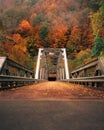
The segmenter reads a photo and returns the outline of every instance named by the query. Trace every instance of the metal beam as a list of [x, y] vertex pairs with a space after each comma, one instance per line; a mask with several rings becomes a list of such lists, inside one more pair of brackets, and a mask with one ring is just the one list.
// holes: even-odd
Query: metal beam
[[66, 49], [65, 48], [60, 50], [64, 51], [63, 52], [62, 54], [64, 57], [64, 61], [65, 69], [66, 79], [69, 79], [69, 74], [68, 65], [66, 53]]
[[40, 48], [39, 49], [38, 56], [36, 68], [35, 79], [39, 79], [39, 74], [40, 62], [41, 57], [42, 53], [42, 50], [44, 49]]

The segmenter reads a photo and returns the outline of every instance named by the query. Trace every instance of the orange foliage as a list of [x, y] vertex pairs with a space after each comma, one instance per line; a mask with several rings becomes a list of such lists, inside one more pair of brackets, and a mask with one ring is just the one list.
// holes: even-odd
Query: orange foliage
[[72, 29], [71, 33], [71, 37], [70, 35], [72, 43], [76, 43], [75, 42], [79, 43], [80, 42], [82, 33], [81, 28], [77, 27], [79, 26], [74, 26]]
[[[18, 1], [11, 0], [8, 2], [7, 0], [3, 0], [3, 4], [0, 1], [0, 7], [2, 7], [1, 11], [2, 15], [1, 19], [0, 20], [0, 28], [5, 29], [2, 31], [8, 34], [10, 33], [10, 37], [14, 38], [15, 44], [9, 42], [11, 41], [7, 41], [1, 37], [0, 41], [2, 38], [6, 44], [2, 44], [2, 48], [8, 53], [12, 56], [17, 57], [23, 57], [25, 60], [25, 53], [28, 53], [26, 49], [27, 45], [27, 41], [29, 41], [30, 37], [33, 36], [33, 41], [34, 39], [33, 46], [34, 46], [38, 48], [41, 47], [55, 47], [53, 48], [61, 47], [65, 47], [69, 50], [70, 54], [76, 55], [81, 51], [86, 49], [87, 48], [91, 49], [94, 39], [94, 35], [93, 37], [92, 31], [96, 32], [99, 31], [99, 26], [102, 21], [102, 17], [100, 16], [99, 11], [96, 13], [91, 10], [89, 6], [90, 2], [91, 3], [96, 0], [91, 1], [81, 0], [39, 0], [35, 1], [25, 0], [17, 2]], [[40, 32], [42, 28], [45, 24], [47, 26], [47, 34], [45, 38], [40, 36]], [[101, 28], [99, 34], [99, 36], [104, 36], [104, 31], [102, 27]], [[12, 12], [7, 12], [11, 5], [14, 11], [12, 15]], [[43, 34], [44, 34], [46, 30], [43, 29]], [[92, 15], [92, 20], [89, 16], [89, 13], [91, 17]], [[11, 16], [14, 16], [15, 14], [15, 19]], [[96, 16], [98, 20], [97, 22], [96, 20]], [[6, 5], [3, 7], [1, 5]], [[15, 30], [16, 26], [18, 26], [17, 29], [16, 28]], [[27, 13], [27, 17], [26, 19], [26, 15]], [[28, 3], [27, 5], [25, 4]], [[13, 53], [12, 51], [13, 48]]]
[[21, 43], [22, 42], [22, 38], [20, 34], [13, 34], [13, 36], [12, 36], [15, 42], [17, 43]]
[[22, 29], [27, 29], [27, 30], [31, 28], [31, 27], [28, 21], [26, 20], [24, 20], [20, 23], [19, 27]]
[[30, 24], [27, 20], [23, 20], [19, 25], [19, 27], [17, 29], [18, 32], [21, 33], [26, 33], [26, 34], [30, 32], [32, 28]]
[[51, 42], [52, 46], [52, 47], [56, 48], [57, 47], [64, 47], [66, 39], [65, 33], [67, 32], [67, 27], [65, 25], [61, 24], [62, 25], [56, 25], [55, 28], [57, 30], [55, 30], [51, 28], [50, 35], [49, 33], [48, 38], [51, 40], [49, 41], [53, 41]]

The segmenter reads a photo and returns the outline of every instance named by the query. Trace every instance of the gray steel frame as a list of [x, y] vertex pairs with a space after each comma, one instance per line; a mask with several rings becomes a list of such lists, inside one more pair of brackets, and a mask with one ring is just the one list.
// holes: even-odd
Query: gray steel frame
[[[39, 48], [38, 56], [37, 61], [36, 69], [35, 78], [36, 79], [48, 80], [48, 77], [49, 69], [47, 57], [50, 55], [52, 58], [56, 58], [57, 61], [56, 61], [52, 64], [56, 65], [55, 72], [56, 70], [56, 76], [57, 74], [56, 78], [57, 80], [68, 79], [69, 79], [69, 73], [67, 59], [66, 53], [66, 49], [64, 48]], [[62, 60], [64, 63], [64, 65], [61, 65]], [[42, 64], [40, 63], [43, 62]]]

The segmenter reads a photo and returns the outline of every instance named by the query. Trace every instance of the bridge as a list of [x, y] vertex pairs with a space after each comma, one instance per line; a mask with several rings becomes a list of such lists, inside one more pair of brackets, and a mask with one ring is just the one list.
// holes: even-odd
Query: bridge
[[[97, 58], [89, 62], [84, 65], [77, 68], [73, 71], [69, 73], [68, 67], [66, 51], [64, 48], [59, 48], [55, 49], [51, 48], [40, 48], [38, 53], [36, 69], [36, 72], [30, 69], [23, 66], [7, 57], [0, 57], [0, 116], [0, 129], [3, 130], [9, 130], [7, 129], [14, 130], [50, 130], [84, 130], [82, 129], [88, 130], [92, 129], [97, 130], [104, 130], [104, 115], [103, 117], [104, 109], [104, 58]], [[5, 91], [2, 89], [6, 89]]]
[[46, 48], [42, 49], [39, 49], [38, 58], [36, 69], [35, 79], [46, 80], [52, 80], [53, 77], [53, 80], [60, 80], [69, 79], [68, 62], [67, 64], [66, 52], [65, 48], [60, 49], [60, 48], [55, 49], [53, 48]]
[[23, 66], [12, 60], [7, 57], [0, 57], [0, 83], [1, 89], [14, 87], [32, 84], [35, 83], [44, 81], [53, 80], [68, 82], [76, 84], [81, 84], [87, 86], [96, 86], [94, 87], [100, 86], [104, 87], [104, 58], [97, 58], [89, 62], [84, 65], [79, 67], [75, 70], [70, 73], [70, 76], [69, 74], [67, 58], [66, 52], [65, 48], [55, 48], [57, 49], [51, 48], [40, 48], [38, 54], [36, 70], [36, 71], [35, 75], [34, 72], [31, 70]]
[[12, 60], [7, 57], [0, 57], [0, 89], [10, 88], [19, 86], [23, 86], [40, 82], [49, 81], [59, 81], [66, 82], [88, 86], [98, 87], [100, 86], [104, 87], [104, 58], [98, 58], [94, 59], [86, 64], [79, 67], [73, 71], [69, 74], [68, 65], [67, 59], [66, 50], [65, 48], [40, 48], [38, 54], [36, 69], [36, 70], [35, 74], [34, 71], [27, 68]]

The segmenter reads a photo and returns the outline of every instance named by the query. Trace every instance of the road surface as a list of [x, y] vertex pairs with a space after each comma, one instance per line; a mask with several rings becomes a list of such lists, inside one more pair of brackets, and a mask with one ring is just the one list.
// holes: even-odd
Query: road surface
[[42, 83], [41, 83], [33, 85], [21, 87], [15, 88], [9, 90], [3, 91], [0, 92], [0, 98], [3, 99], [41, 99], [46, 98], [50, 99], [48, 98], [61, 99], [74, 99], [79, 98], [77, 99], [82, 98], [102, 98], [100, 99], [104, 98], [104, 91], [99, 90], [77, 85], [71, 84], [60, 82], [44, 82]]
[[78, 100], [53, 100], [50, 101], [46, 100], [20, 100], [12, 99], [14, 100], [10, 100], [0, 101], [0, 130], [104, 130], [104, 101], [102, 100], [82, 100], [84, 99]]
[[63, 83], [57, 82], [45, 82], [47, 83], [42, 83], [34, 85], [26, 86], [9, 90], [1, 91], [0, 94], [0, 130], [104, 130], [104, 91], [89, 88], [81, 86]]

